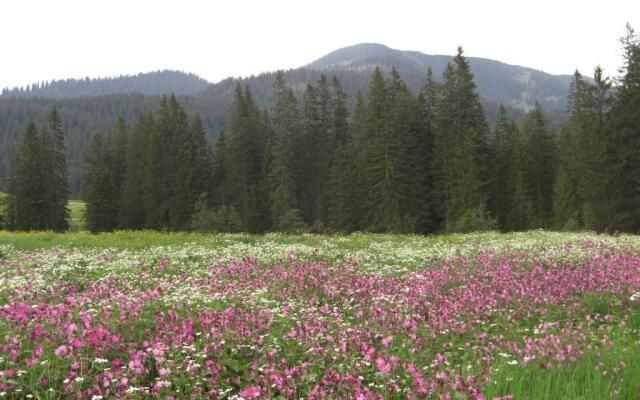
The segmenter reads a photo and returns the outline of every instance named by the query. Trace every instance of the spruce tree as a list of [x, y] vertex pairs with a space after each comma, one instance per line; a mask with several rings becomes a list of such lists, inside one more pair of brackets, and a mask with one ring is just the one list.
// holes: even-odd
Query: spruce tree
[[513, 158], [507, 143], [507, 139], [513, 126], [507, 117], [506, 110], [502, 104], [500, 107], [500, 117], [495, 127], [492, 142], [492, 149], [493, 159], [490, 165], [492, 174], [491, 179], [491, 192], [489, 198], [489, 208], [496, 219], [500, 229], [505, 230], [507, 226], [507, 217], [512, 199], [513, 189], [513, 179], [514, 165], [512, 165]]
[[533, 220], [533, 206], [527, 183], [527, 167], [529, 164], [527, 145], [525, 138], [520, 130], [512, 120], [505, 139], [505, 145], [509, 160], [509, 167], [508, 192], [510, 195], [508, 201], [504, 224], [502, 224], [502, 229], [506, 231], [518, 231], [525, 230], [530, 228]]
[[452, 231], [457, 223], [468, 211], [476, 210], [472, 213], [483, 215], [486, 209], [486, 200], [488, 176], [488, 153], [487, 136], [488, 128], [470, 68], [460, 47], [453, 64], [449, 64], [444, 72], [440, 99], [436, 116], [436, 128], [434, 140], [434, 150], [433, 167], [437, 200], [441, 205], [440, 216], [445, 231]]
[[212, 161], [212, 197], [209, 205], [215, 210], [222, 206], [226, 206], [228, 203], [227, 176], [226, 163], [227, 165], [226, 155], [227, 149], [225, 133], [223, 129], [218, 135]]
[[640, 37], [627, 23], [625, 36], [621, 39], [623, 50], [623, 66], [620, 71], [621, 75], [613, 102], [611, 113], [610, 136], [607, 147], [608, 157], [613, 165], [610, 191], [612, 195], [611, 201], [615, 211], [615, 218], [610, 228], [635, 232], [640, 228], [640, 115], [638, 111], [640, 107]]
[[[261, 195], [261, 183], [264, 176], [263, 166], [265, 150], [267, 139], [265, 124], [248, 88], [242, 89], [238, 82], [235, 90], [235, 94], [227, 129], [223, 138], [224, 142], [219, 142], [220, 149], [216, 149], [216, 196], [218, 206], [228, 205], [231, 211], [237, 212], [239, 216], [241, 229], [250, 232], [260, 232], [266, 229], [265, 215], [266, 211], [265, 200]], [[221, 195], [220, 181], [221, 177], [224, 195]]]
[[125, 159], [125, 173], [121, 193], [118, 220], [118, 226], [127, 229], [142, 229], [149, 226], [149, 219], [152, 212], [152, 185], [152, 139], [155, 127], [152, 113], [140, 114], [133, 128], [131, 136], [127, 144]]
[[368, 190], [367, 203], [368, 210], [367, 217], [367, 229], [380, 232], [388, 231], [397, 232], [402, 230], [402, 218], [400, 204], [402, 192], [401, 171], [398, 166], [401, 156], [401, 137], [394, 132], [392, 122], [392, 112], [389, 89], [380, 69], [376, 68], [369, 84], [366, 105], [366, 116], [364, 146], [364, 154], [366, 185]]
[[347, 96], [338, 80], [335, 76], [332, 81], [332, 138], [335, 149], [329, 153], [333, 155], [329, 165], [326, 185], [322, 195], [322, 199], [327, 226], [332, 232], [349, 232], [355, 229], [357, 225], [356, 213], [357, 207], [357, 185], [356, 144], [353, 131], [349, 129], [348, 122]]
[[554, 138], [547, 128], [543, 112], [538, 103], [535, 108], [528, 113], [523, 124], [523, 131], [527, 145], [527, 158], [526, 173], [527, 187], [532, 200], [534, 209], [532, 225], [533, 228], [547, 228], [551, 225], [553, 213], [553, 199], [554, 175], [556, 168], [556, 144]]
[[299, 134], [299, 113], [296, 99], [292, 90], [286, 86], [283, 72], [279, 71], [276, 76], [274, 91], [274, 105], [272, 114], [273, 136], [270, 147], [270, 156], [271, 160], [269, 181], [270, 187], [269, 192], [270, 196], [269, 200], [272, 220], [275, 228], [280, 231], [297, 231], [305, 228], [302, 212], [297, 205], [295, 181], [292, 165], [292, 157], [293, 153], [292, 144]]
[[10, 229], [24, 231], [49, 229], [48, 218], [50, 214], [49, 200], [46, 196], [49, 184], [50, 160], [46, 158], [52, 154], [45, 146], [48, 142], [42, 139], [49, 137], [41, 135], [34, 122], [30, 121], [25, 127], [17, 153], [12, 159], [8, 188], [7, 207], [7, 224]]
[[69, 175], [66, 161], [65, 136], [62, 127], [62, 123], [60, 114], [56, 106], [53, 106], [48, 116], [48, 129], [43, 130], [43, 140], [49, 142], [45, 147], [51, 154], [47, 157], [50, 164], [48, 172], [50, 181], [45, 191], [49, 210], [47, 217], [47, 229], [51, 229], [58, 232], [66, 231], [69, 227], [69, 210], [67, 206], [70, 194], [69, 181]]
[[434, 210], [433, 175], [432, 169], [433, 159], [433, 148], [435, 129], [435, 120], [438, 98], [438, 86], [429, 66], [425, 83], [416, 100], [417, 129], [415, 130], [414, 149], [416, 160], [415, 173], [418, 180], [414, 183], [417, 187], [417, 195], [416, 230], [420, 233], [430, 233], [435, 231], [438, 223], [436, 214]]
[[83, 198], [86, 204], [85, 215], [86, 227], [92, 232], [107, 232], [115, 229], [118, 215], [118, 208], [117, 185], [114, 173], [113, 164], [113, 154], [110, 141], [104, 138], [99, 134], [95, 134], [90, 142], [86, 157]]
[[[107, 146], [111, 151], [110, 160], [111, 164], [110, 167], [113, 177], [113, 193], [111, 197], [117, 200], [115, 205], [116, 209], [116, 219], [115, 224], [118, 226], [121, 199], [123, 195], [123, 189], [126, 173], [126, 162], [127, 150], [129, 143], [129, 135], [125, 120], [121, 117], [118, 117], [112, 130], [106, 139], [109, 141]], [[127, 228], [125, 225], [120, 227]]]

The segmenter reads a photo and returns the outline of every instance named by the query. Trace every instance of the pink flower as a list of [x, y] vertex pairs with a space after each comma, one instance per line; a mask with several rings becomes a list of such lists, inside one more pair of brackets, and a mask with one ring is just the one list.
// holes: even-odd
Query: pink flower
[[386, 347], [387, 347], [393, 342], [393, 338], [392, 336], [388, 336], [388, 337], [382, 340], [383, 345]]
[[54, 352], [54, 353], [56, 356], [61, 358], [67, 355], [68, 354], [68, 350], [66, 346], [64, 345], [60, 345]]
[[391, 372], [391, 366], [382, 358], [377, 358], [376, 360], [376, 364], [379, 370], [384, 373], [388, 373]]
[[243, 391], [239, 394], [240, 397], [247, 398], [255, 398], [259, 397], [260, 393], [261, 393], [259, 388], [255, 386], [252, 386], [247, 389]]

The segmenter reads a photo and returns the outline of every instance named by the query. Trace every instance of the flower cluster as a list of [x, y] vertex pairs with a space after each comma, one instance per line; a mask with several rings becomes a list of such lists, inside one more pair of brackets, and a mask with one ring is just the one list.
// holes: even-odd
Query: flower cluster
[[[52, 398], [236, 398], [345, 398], [368, 399], [405, 398], [457, 398], [484, 399], [484, 391], [500, 367], [562, 369], [593, 353], [605, 352], [612, 343], [611, 329], [623, 330], [631, 312], [637, 310], [640, 287], [640, 258], [630, 245], [601, 241], [505, 246], [456, 247], [428, 254], [418, 248], [419, 257], [403, 255], [410, 252], [404, 244], [395, 247], [395, 254], [383, 245], [349, 255], [328, 238], [317, 249], [279, 248], [265, 256], [265, 250], [214, 250], [192, 245], [135, 251], [56, 249], [23, 252], [4, 247], [0, 276], [0, 395]], [[379, 269], [372, 267], [379, 260], [412, 259], [411, 263], [381, 262]], [[603, 313], [593, 307], [594, 299], [616, 313]], [[615, 374], [625, 369], [624, 363], [617, 364]]]

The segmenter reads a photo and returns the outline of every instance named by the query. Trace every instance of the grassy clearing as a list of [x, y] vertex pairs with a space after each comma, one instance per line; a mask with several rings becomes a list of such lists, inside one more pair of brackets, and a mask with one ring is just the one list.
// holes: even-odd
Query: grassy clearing
[[69, 232], [76, 232], [85, 230], [85, 219], [84, 221], [85, 203], [80, 200], [72, 200], [68, 202], [68, 207], [70, 211], [70, 221]]

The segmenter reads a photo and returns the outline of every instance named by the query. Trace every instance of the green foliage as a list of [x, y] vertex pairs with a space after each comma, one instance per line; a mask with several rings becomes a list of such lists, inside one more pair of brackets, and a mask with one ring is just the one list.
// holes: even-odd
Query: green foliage
[[527, 151], [525, 169], [525, 183], [527, 192], [532, 200], [533, 208], [532, 228], [549, 228], [553, 215], [553, 193], [556, 164], [556, 144], [554, 138], [547, 128], [541, 107], [539, 105], [528, 113], [523, 125], [523, 132], [527, 145]]
[[110, 142], [101, 135], [95, 135], [92, 139], [86, 159], [87, 166], [86, 168], [85, 183], [83, 196], [86, 203], [85, 217], [87, 229], [92, 232], [106, 232], [113, 231], [116, 227], [118, 212], [118, 194], [116, 180], [112, 169], [113, 157], [113, 153]]
[[286, 87], [283, 73], [276, 75], [275, 94], [272, 123], [273, 129], [273, 135], [270, 145], [270, 151], [269, 202], [272, 220], [277, 227], [287, 228], [289, 223], [294, 225], [303, 222], [303, 216], [297, 206], [296, 187], [293, 158], [295, 148], [293, 146], [294, 140], [299, 134], [299, 112], [296, 99], [292, 90]]
[[[89, 230], [135, 229], [266, 232], [273, 231], [351, 232], [355, 231], [423, 233], [496, 229], [511, 231], [540, 228], [607, 231], [640, 229], [640, 146], [637, 116], [640, 61], [637, 35], [629, 28], [623, 41], [625, 62], [619, 88], [614, 91], [600, 68], [596, 69], [593, 84], [575, 73], [569, 99], [570, 120], [557, 136], [539, 104], [527, 114], [520, 128], [503, 106], [491, 134], [470, 66], [461, 49], [444, 70], [442, 82], [436, 82], [429, 69], [422, 89], [415, 96], [394, 67], [387, 76], [380, 67], [373, 71], [365, 97], [358, 92], [350, 114], [348, 94], [337, 77], [330, 80], [321, 74], [297, 97], [302, 88], [286, 84], [283, 71], [275, 74], [269, 112], [260, 109], [248, 87], [229, 81], [227, 89], [234, 94], [226, 127], [219, 135], [213, 154], [208, 147], [206, 118], [188, 116], [186, 106], [173, 95], [163, 97], [156, 113], [141, 113], [129, 133], [125, 117], [117, 120], [109, 135], [96, 138], [88, 149], [84, 188]], [[5, 184], [9, 194], [3, 223], [11, 229], [67, 229], [69, 214], [64, 135], [58, 110], [52, 109], [46, 130], [28, 124], [19, 150], [11, 161], [13, 174]], [[17, 192], [25, 201], [15, 201]]]
[[221, 206], [215, 211], [204, 208], [200, 209], [194, 213], [191, 219], [191, 229], [198, 232], [205, 233], [229, 233], [240, 232], [242, 229], [242, 222], [240, 216], [233, 207], [224, 206]]
[[488, 158], [487, 137], [488, 129], [468, 62], [459, 48], [453, 64], [449, 64], [444, 73], [437, 113], [432, 166], [435, 182], [436, 201], [440, 204], [440, 216], [445, 231], [452, 231], [455, 222], [468, 210], [486, 202], [486, 196], [484, 184], [488, 179], [488, 167], [486, 163]]
[[64, 150], [64, 133], [62, 132], [60, 116], [55, 106], [49, 114], [49, 127], [39, 131], [34, 122], [28, 123], [22, 136], [22, 140], [19, 147], [11, 159], [11, 173], [8, 179], [8, 193], [4, 218], [7, 228], [15, 230], [54, 230], [60, 232], [68, 229], [69, 212], [67, 206], [69, 192], [68, 179]]
[[281, 232], [298, 234], [306, 232], [310, 230], [307, 224], [305, 224], [301, 210], [293, 208], [288, 210], [283, 214], [281, 218], [277, 220], [275, 227], [276, 231]]
[[220, 137], [214, 160], [214, 206], [230, 205], [236, 209], [240, 216], [243, 230], [251, 232], [259, 232], [265, 229], [267, 204], [264, 200], [264, 194], [261, 187], [267, 174], [265, 162], [266, 150], [268, 143], [268, 130], [265, 120], [258, 110], [248, 88], [242, 89], [238, 83], [235, 89], [235, 95], [225, 136]]
[[466, 210], [455, 222], [454, 227], [454, 231], [458, 233], [464, 233], [481, 232], [495, 230], [497, 226], [496, 220], [491, 218], [483, 205], [482, 205], [475, 208]]

